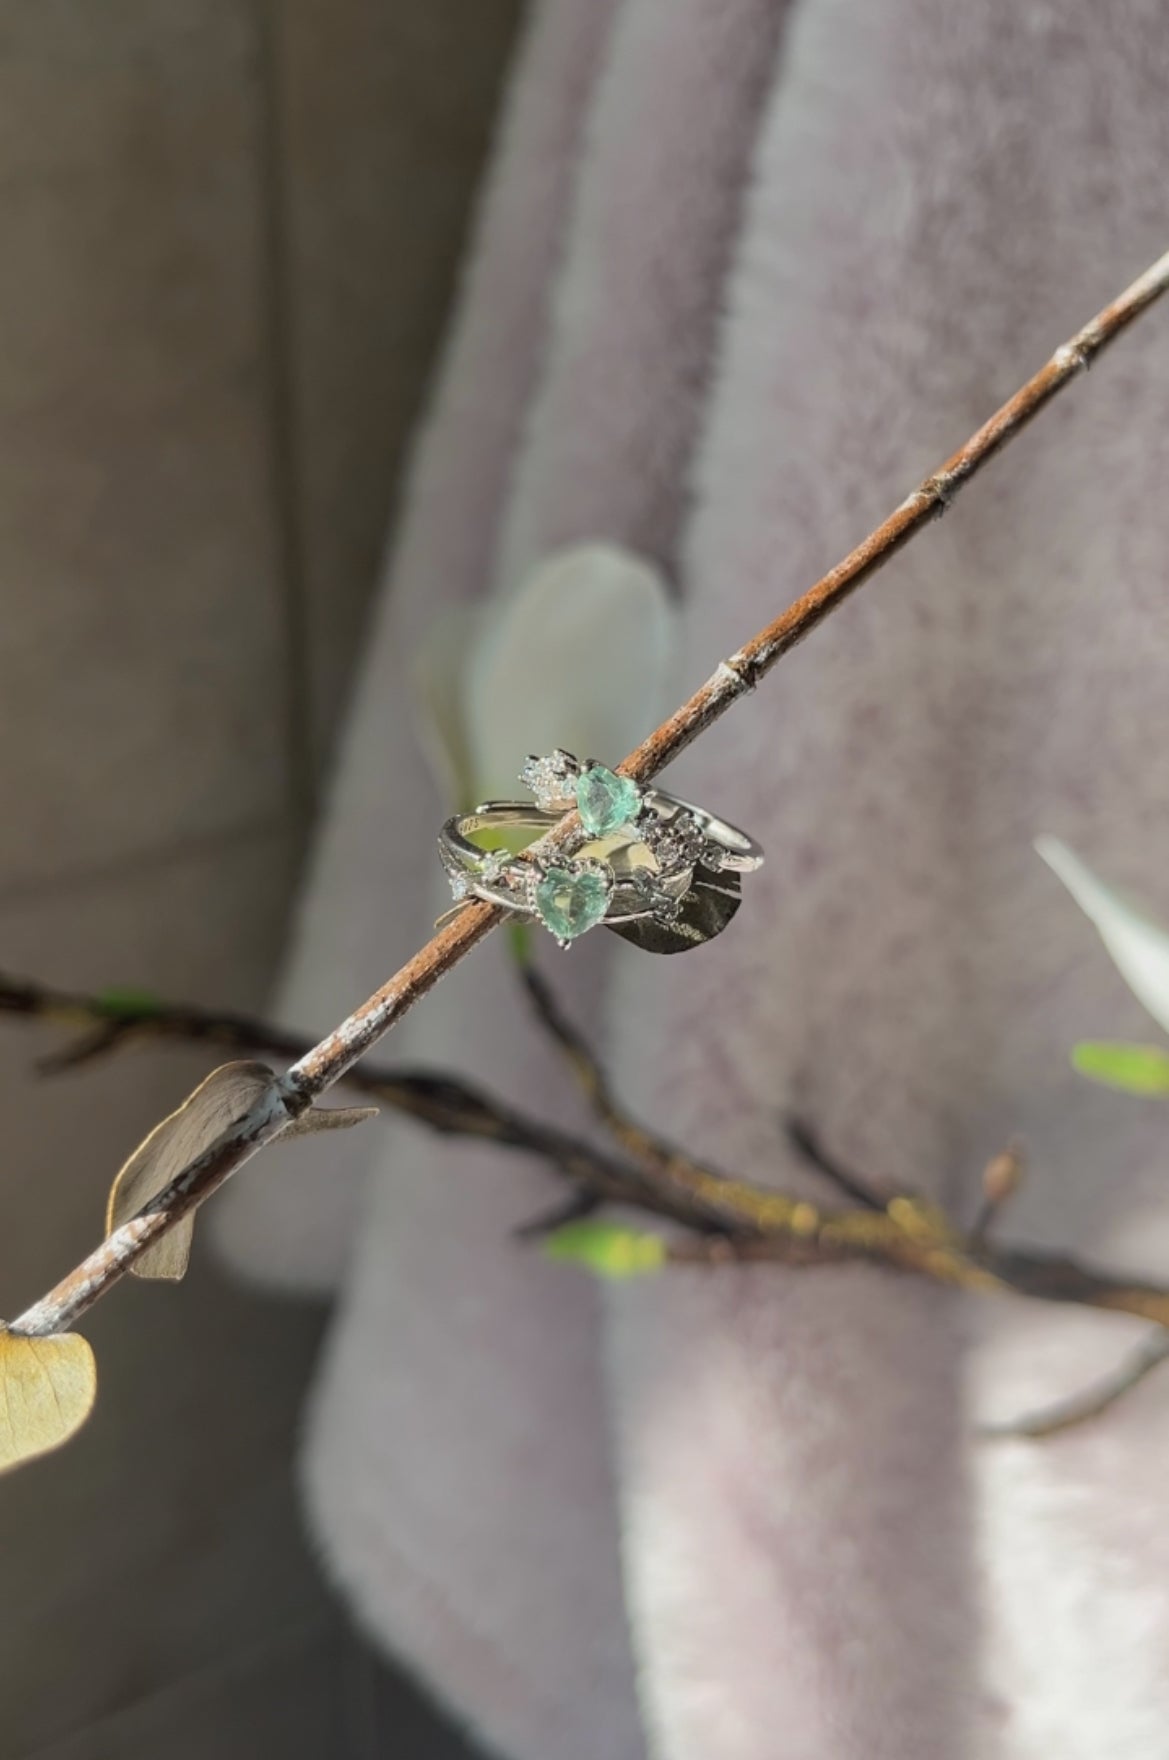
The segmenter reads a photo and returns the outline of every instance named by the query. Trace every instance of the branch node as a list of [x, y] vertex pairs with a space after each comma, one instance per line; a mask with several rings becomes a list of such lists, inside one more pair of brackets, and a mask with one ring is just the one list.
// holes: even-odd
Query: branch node
[[934, 501], [936, 517], [940, 518], [954, 504], [962, 484], [956, 474], [950, 471], [940, 471], [931, 476], [923, 486], [925, 493]]
[[752, 692], [756, 686], [756, 681], [752, 675], [748, 657], [741, 651], [719, 662], [714, 677], [724, 682], [731, 681], [740, 692]]
[[1069, 371], [1076, 372], [1088, 370], [1094, 352], [1086, 336], [1082, 335], [1060, 346], [1052, 357], [1052, 363], [1061, 373]]

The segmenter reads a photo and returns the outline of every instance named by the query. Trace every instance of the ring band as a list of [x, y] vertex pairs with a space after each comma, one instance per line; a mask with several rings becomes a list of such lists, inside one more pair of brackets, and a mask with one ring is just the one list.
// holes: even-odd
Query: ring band
[[598, 922], [616, 928], [651, 918], [664, 925], [673, 921], [692, 885], [693, 869], [683, 869], [667, 874], [655, 869], [630, 867], [619, 875], [613, 861], [559, 851], [543, 860], [482, 849], [471, 840], [475, 831], [531, 828], [544, 833], [556, 825], [561, 816], [513, 803], [486, 803], [472, 813], [454, 816], [445, 823], [439, 838], [440, 853], [457, 906], [471, 896], [501, 906], [513, 914], [539, 919], [564, 948]]
[[745, 873], [757, 870], [764, 860], [761, 846], [744, 832], [710, 812], [653, 785], [641, 786], [592, 760], [581, 762], [562, 748], [545, 757], [528, 757], [520, 778], [531, 789], [538, 809], [558, 815], [578, 809], [585, 831], [601, 837], [623, 825], [634, 825], [653, 849], [655, 840], [663, 844], [663, 854], [672, 855], [675, 841], [697, 849], [697, 837], [701, 837], [701, 864], [711, 869]]

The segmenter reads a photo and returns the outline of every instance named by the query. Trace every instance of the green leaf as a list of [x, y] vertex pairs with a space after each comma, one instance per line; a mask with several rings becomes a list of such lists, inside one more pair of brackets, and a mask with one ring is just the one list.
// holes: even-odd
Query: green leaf
[[1084, 1042], [1075, 1046], [1072, 1052], [1072, 1064], [1081, 1074], [1120, 1090], [1140, 1096], [1169, 1096], [1169, 1052], [1160, 1047], [1117, 1042]]
[[506, 930], [510, 954], [520, 968], [527, 966], [531, 961], [534, 936], [531, 923], [513, 918], [507, 925]]
[[146, 991], [128, 987], [112, 987], [98, 993], [96, 998], [104, 1013], [112, 1017], [136, 1017], [158, 1013], [162, 1006], [159, 998]]
[[666, 1261], [666, 1243], [658, 1236], [602, 1221], [582, 1220], [558, 1228], [544, 1241], [544, 1251], [551, 1259], [580, 1264], [597, 1275], [613, 1279], [623, 1279], [658, 1271]]

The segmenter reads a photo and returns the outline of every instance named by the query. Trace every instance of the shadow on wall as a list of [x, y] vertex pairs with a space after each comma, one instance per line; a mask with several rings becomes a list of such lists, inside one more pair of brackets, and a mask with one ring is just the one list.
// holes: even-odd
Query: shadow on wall
[[[130, 985], [227, 1005], [261, 1006], [277, 959], [309, 810], [353, 663], [403, 450], [445, 318], [464, 225], [519, 8], [517, 0], [399, 0], [389, 8], [313, 0], [268, 4], [64, 0], [0, 15], [0, 554], [0, 967], [78, 986]], [[421, 1756], [461, 1752], [350, 1637], [302, 1546], [289, 1473], [295, 1419], [321, 1320], [231, 1291], [198, 1263], [182, 1293], [127, 1286], [92, 1317], [103, 1377], [94, 1422], [63, 1454], [5, 1480], [0, 1495], [0, 1693], [3, 1757], [332, 1755], [383, 1752], [390, 1726]], [[29, 1071], [46, 1042], [11, 1024], [0, 1031], [0, 1092], [7, 1132], [0, 1174], [0, 1312], [15, 1312], [95, 1243], [109, 1177], [132, 1145], [214, 1062], [179, 1050], [135, 1056], [44, 1086]]]

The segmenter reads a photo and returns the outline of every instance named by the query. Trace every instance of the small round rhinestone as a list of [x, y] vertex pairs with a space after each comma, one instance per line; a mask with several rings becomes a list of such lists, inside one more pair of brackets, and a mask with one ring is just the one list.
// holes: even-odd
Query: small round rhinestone
[[701, 859], [709, 866], [707, 841], [698, 825], [689, 817], [681, 815], [669, 820], [650, 821], [644, 828], [644, 840], [664, 873], [675, 873], [694, 866]]
[[580, 766], [573, 756], [561, 748], [546, 757], [529, 756], [520, 774], [520, 781], [532, 792], [537, 806], [541, 811], [566, 810], [574, 804], [575, 785]]

